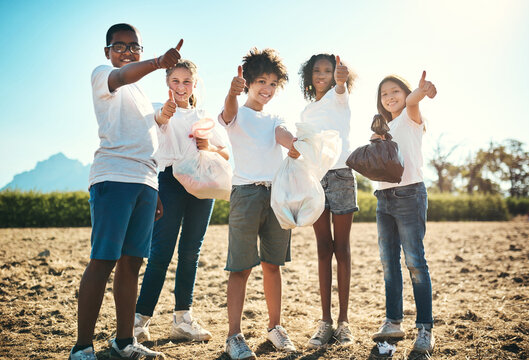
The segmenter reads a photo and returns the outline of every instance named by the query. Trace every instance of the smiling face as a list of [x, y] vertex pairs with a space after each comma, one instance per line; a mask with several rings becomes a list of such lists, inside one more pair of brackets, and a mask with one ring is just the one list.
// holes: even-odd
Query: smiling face
[[383, 107], [387, 112], [391, 113], [393, 119], [400, 115], [400, 114], [406, 105], [406, 98], [407, 96], [404, 90], [396, 83], [392, 81], [385, 81], [380, 87], [380, 100]]
[[255, 81], [250, 84], [248, 88], [248, 98], [245, 105], [246, 106], [256, 111], [261, 111], [266, 104], [272, 99], [278, 86], [278, 77], [275, 73], [267, 74], [264, 73], [256, 77]]
[[183, 67], [177, 67], [168, 75], [166, 79], [168, 87], [173, 91], [174, 97], [176, 102], [179, 107], [184, 108], [189, 108], [189, 99], [193, 93], [193, 91], [196, 86], [196, 80], [190, 70]]
[[[111, 62], [114, 67], [119, 68], [129, 63], [141, 60], [140, 59], [140, 54], [135, 54], [131, 52], [130, 48], [123, 53], [118, 53], [114, 51], [111, 47], [105, 47], [105, 55]], [[136, 32], [132, 31], [118, 31], [113, 34], [111, 44], [119, 42], [129, 45], [136, 44], [141, 46], [139, 37]]]
[[333, 65], [329, 60], [325, 59], [318, 59], [314, 64], [312, 75], [312, 84], [314, 87], [316, 94], [316, 100], [319, 100], [330, 89], [333, 84], [334, 76], [334, 69]]

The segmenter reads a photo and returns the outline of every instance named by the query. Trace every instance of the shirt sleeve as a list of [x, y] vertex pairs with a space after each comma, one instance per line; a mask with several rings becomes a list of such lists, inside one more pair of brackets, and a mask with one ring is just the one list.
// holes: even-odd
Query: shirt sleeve
[[410, 118], [407, 112], [407, 108], [404, 108], [401, 114], [403, 122], [410, 126], [414, 128], [420, 129], [422, 131], [425, 127], [426, 118], [421, 114], [421, 117], [422, 123], [420, 124], [417, 123]]
[[111, 93], [108, 87], [108, 79], [110, 74], [114, 69], [113, 67], [106, 65], [101, 65], [94, 69], [91, 79], [94, 98], [98, 98], [103, 100], [111, 98], [119, 91], [119, 88]]
[[223, 107], [221, 111], [220, 111], [217, 119], [219, 124], [224, 128], [228, 128], [232, 126], [236, 121], [238, 114], [237, 114], [231, 122], [227, 124], [226, 123], [223, 118], [222, 115], [224, 109]]
[[345, 88], [345, 90], [343, 94], [338, 94], [336, 91], [336, 87], [331, 90], [334, 94], [335, 96], [335, 100], [338, 104], [345, 105], [343, 104], [347, 105], [349, 100], [349, 93], [347, 88], [347, 84], [344, 84]]

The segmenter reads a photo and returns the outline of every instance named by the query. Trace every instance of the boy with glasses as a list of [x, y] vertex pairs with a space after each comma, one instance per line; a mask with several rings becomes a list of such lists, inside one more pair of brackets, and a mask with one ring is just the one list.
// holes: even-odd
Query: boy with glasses
[[161, 203], [157, 199], [157, 166], [154, 155], [158, 145], [153, 106], [135, 82], [156, 69], [173, 67], [180, 57], [179, 50], [184, 40], [158, 58], [140, 61], [142, 49], [140, 35], [136, 28], [127, 24], [115, 24], [107, 30], [105, 54], [113, 66], [103, 65], [97, 67], [92, 74], [92, 87], [95, 112], [99, 127], [100, 146], [95, 153], [89, 179], [90, 204], [92, 227], [90, 260], [81, 280], [78, 298], [78, 328], [77, 341], [70, 353], [69, 360], [96, 360], [92, 342], [96, 322], [102, 302], [108, 278], [115, 266], [114, 284], [113, 288], [117, 319], [116, 339], [112, 341], [111, 359], [139, 359], [145, 357], [154, 358], [163, 354], [148, 349], [137, 342], [133, 335], [133, 328], [139, 271], [144, 257], [148, 257], [154, 220], [162, 215]]

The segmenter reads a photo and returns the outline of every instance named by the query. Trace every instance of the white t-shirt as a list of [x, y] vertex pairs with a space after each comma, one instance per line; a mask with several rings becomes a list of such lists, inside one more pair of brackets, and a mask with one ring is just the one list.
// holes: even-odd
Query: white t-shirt
[[389, 132], [395, 141], [398, 145], [404, 161], [404, 170], [402, 180], [399, 184], [384, 182], [378, 182], [378, 190], [404, 186], [424, 181], [423, 180], [422, 167], [423, 162], [422, 149], [422, 139], [424, 131], [424, 117], [422, 118], [423, 122], [418, 124], [409, 118], [406, 107], [404, 108], [400, 115], [388, 123], [390, 129]]
[[235, 166], [232, 184], [237, 185], [252, 184], [257, 182], [266, 181], [271, 182], [280, 166], [283, 158], [281, 145], [276, 142], [275, 133], [275, 129], [284, 123], [283, 119], [276, 115], [271, 115], [260, 111], [256, 111], [244, 106], [240, 106], [236, 117], [227, 125], [222, 118], [222, 111], [218, 118], [219, 123], [226, 128], [227, 133], [232, 146], [233, 157]]
[[89, 186], [104, 181], [110, 181], [145, 184], [155, 189], [158, 189], [157, 172], [157, 165], [154, 156], [158, 146], [157, 131], [157, 126], [154, 120], [154, 113], [152, 105], [137, 84], [131, 84], [120, 87], [111, 93], [108, 87], [108, 77], [115, 68], [107, 65], [100, 65], [93, 71], [91, 80], [95, 113], [99, 127], [98, 133], [100, 140], [100, 145], [94, 155], [94, 160], [90, 170], [89, 181]]
[[319, 130], [334, 130], [338, 131], [342, 140], [342, 150], [339, 159], [332, 169], [347, 168], [346, 161], [351, 152], [349, 139], [350, 133], [350, 123], [351, 113], [349, 105], [349, 95], [346, 87], [344, 94], [337, 94], [335, 88], [331, 88], [319, 101], [312, 102], [307, 105], [301, 114], [301, 121], [315, 125]]
[[[190, 152], [198, 152], [195, 139], [190, 137], [192, 133], [192, 125], [206, 116], [203, 110], [192, 108], [189, 109], [177, 107], [176, 111], [167, 124], [161, 126], [161, 131], [160, 146], [156, 155], [158, 162], [159, 169], [163, 171], [167, 167], [172, 165], [174, 161], [179, 159], [186, 154]], [[211, 132], [212, 137], [208, 140], [212, 144], [219, 147], [227, 147], [227, 141], [224, 130], [218, 126], [214, 126]]]

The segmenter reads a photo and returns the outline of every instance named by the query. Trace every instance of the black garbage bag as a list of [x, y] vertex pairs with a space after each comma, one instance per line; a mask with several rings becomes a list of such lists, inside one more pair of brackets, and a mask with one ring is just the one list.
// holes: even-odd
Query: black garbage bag
[[346, 165], [372, 181], [381, 181], [393, 183], [400, 183], [404, 169], [404, 162], [397, 143], [391, 140], [392, 138], [388, 132], [389, 128], [385, 120], [380, 114], [374, 116], [371, 128], [374, 132], [385, 137], [385, 140], [379, 139], [372, 139], [368, 145], [362, 146], [353, 151], [346, 161]]

